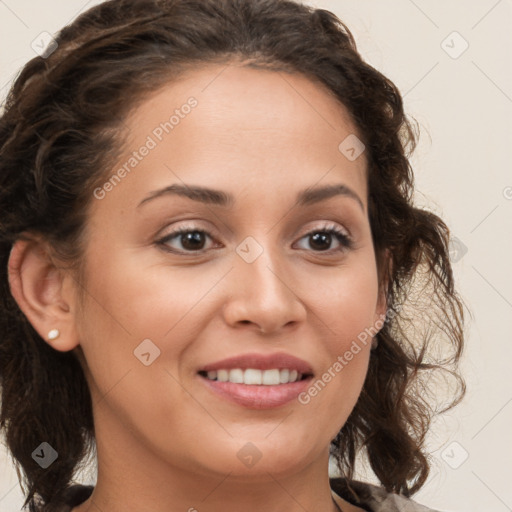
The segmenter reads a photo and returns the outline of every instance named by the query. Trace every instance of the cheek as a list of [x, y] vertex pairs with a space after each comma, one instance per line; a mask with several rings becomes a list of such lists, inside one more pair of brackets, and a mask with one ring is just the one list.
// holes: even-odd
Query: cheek
[[171, 268], [156, 264], [148, 258], [125, 251], [121, 251], [116, 255], [112, 255], [102, 259], [97, 256], [90, 257], [87, 283], [90, 307], [88, 314], [96, 319], [103, 326], [98, 331], [117, 338], [124, 337], [134, 342], [146, 338], [162, 339], [184, 320], [192, 309], [196, 307], [214, 283], [214, 275], [211, 280], [205, 273], [182, 267]]
[[318, 274], [315, 280], [315, 284], [309, 293], [309, 305], [325, 323], [330, 342], [330, 350], [344, 351], [351, 342], [371, 327], [375, 321], [378, 293], [377, 274], [374, 261], [370, 256], [365, 254], [360, 257], [354, 257], [354, 263], [335, 269], [334, 268], [322, 275]]
[[89, 259], [89, 269], [97, 269], [88, 271], [86, 300], [79, 324], [79, 333], [88, 369], [88, 377], [91, 390], [98, 404], [98, 416], [107, 425], [111, 420], [107, 410], [114, 410], [117, 416], [127, 425], [135, 425], [143, 418], [152, 418], [148, 425], [171, 425], [176, 420], [175, 411], [179, 405], [190, 403], [190, 397], [179, 383], [180, 379], [178, 365], [183, 353], [194, 338], [198, 323], [190, 320], [199, 308], [200, 299], [212, 285], [204, 280], [201, 289], [188, 286], [186, 275], [178, 270], [170, 272], [167, 280], [162, 279], [164, 272], [155, 270], [143, 265], [139, 258], [137, 266], [126, 258], [99, 258], [99, 253]]
[[316, 285], [310, 295], [309, 306], [321, 322], [324, 334], [323, 345], [326, 355], [321, 373], [316, 375], [310, 386], [299, 398], [300, 403], [311, 409], [311, 416], [325, 415], [336, 416], [336, 420], [330, 423], [333, 427], [331, 434], [335, 435], [352, 410], [359, 396], [366, 376], [371, 350], [372, 337], [375, 333], [375, 316], [378, 291], [376, 270], [372, 258], [361, 258], [357, 264], [333, 270], [321, 278], [317, 275]]
[[219, 268], [212, 272], [200, 271], [191, 267], [166, 267], [127, 251], [114, 252], [114, 248], [107, 249], [97, 245], [88, 257], [87, 286], [86, 298], [79, 325], [79, 334], [88, 365], [101, 391], [106, 390], [128, 370], [144, 368], [137, 356], [140, 347], [150, 339], [151, 358], [158, 354], [157, 363], [163, 363], [174, 375], [185, 351], [189, 349], [204, 327], [205, 319], [211, 317], [210, 292], [219, 278]]

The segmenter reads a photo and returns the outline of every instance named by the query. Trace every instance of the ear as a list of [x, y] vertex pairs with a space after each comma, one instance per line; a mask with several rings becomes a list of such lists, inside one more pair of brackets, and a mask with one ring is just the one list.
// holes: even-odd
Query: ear
[[[63, 269], [59, 269], [52, 259], [48, 244], [37, 237], [17, 240], [12, 247], [8, 264], [9, 283], [12, 295], [28, 320], [41, 337], [56, 350], [65, 352], [74, 349], [79, 343], [75, 323], [75, 309], [74, 281], [69, 273]], [[50, 331], [56, 330], [59, 332], [58, 336], [49, 336]]]

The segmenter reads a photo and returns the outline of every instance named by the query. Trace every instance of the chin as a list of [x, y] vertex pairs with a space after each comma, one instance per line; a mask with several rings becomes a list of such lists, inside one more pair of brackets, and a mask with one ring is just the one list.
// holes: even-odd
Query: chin
[[[268, 428], [262, 437], [249, 439], [234, 439], [230, 446], [225, 446], [220, 454], [211, 454], [208, 461], [210, 469], [223, 474], [230, 473], [230, 478], [235, 478], [244, 481], [249, 479], [253, 482], [260, 481], [268, 481], [269, 474], [276, 477], [280, 475], [285, 476], [299, 472], [325, 453], [325, 464], [328, 464], [328, 447], [315, 455], [313, 446], [305, 445], [300, 438], [291, 440], [285, 436], [280, 436], [275, 433], [269, 434]], [[215, 468], [211, 467], [212, 457], [216, 458]], [[271, 440], [271, 436], [276, 436]]]

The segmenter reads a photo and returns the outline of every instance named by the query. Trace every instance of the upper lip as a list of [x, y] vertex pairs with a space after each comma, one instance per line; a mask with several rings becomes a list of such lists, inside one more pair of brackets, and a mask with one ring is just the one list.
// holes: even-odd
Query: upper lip
[[214, 362], [204, 366], [198, 371], [213, 371], [223, 369], [236, 369], [234, 368], [246, 369], [250, 368], [263, 370], [274, 369], [285, 369], [295, 370], [301, 374], [312, 374], [312, 367], [305, 361], [289, 354], [281, 352], [270, 354], [262, 354], [254, 353], [242, 354]]

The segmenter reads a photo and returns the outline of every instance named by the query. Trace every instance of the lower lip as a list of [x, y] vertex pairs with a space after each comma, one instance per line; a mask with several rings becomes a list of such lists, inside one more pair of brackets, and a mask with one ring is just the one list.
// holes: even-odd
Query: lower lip
[[210, 390], [228, 400], [244, 407], [254, 409], [268, 409], [281, 406], [295, 399], [310, 383], [312, 377], [291, 383], [276, 385], [248, 385], [228, 382], [214, 381], [200, 375], [200, 379], [205, 383]]

